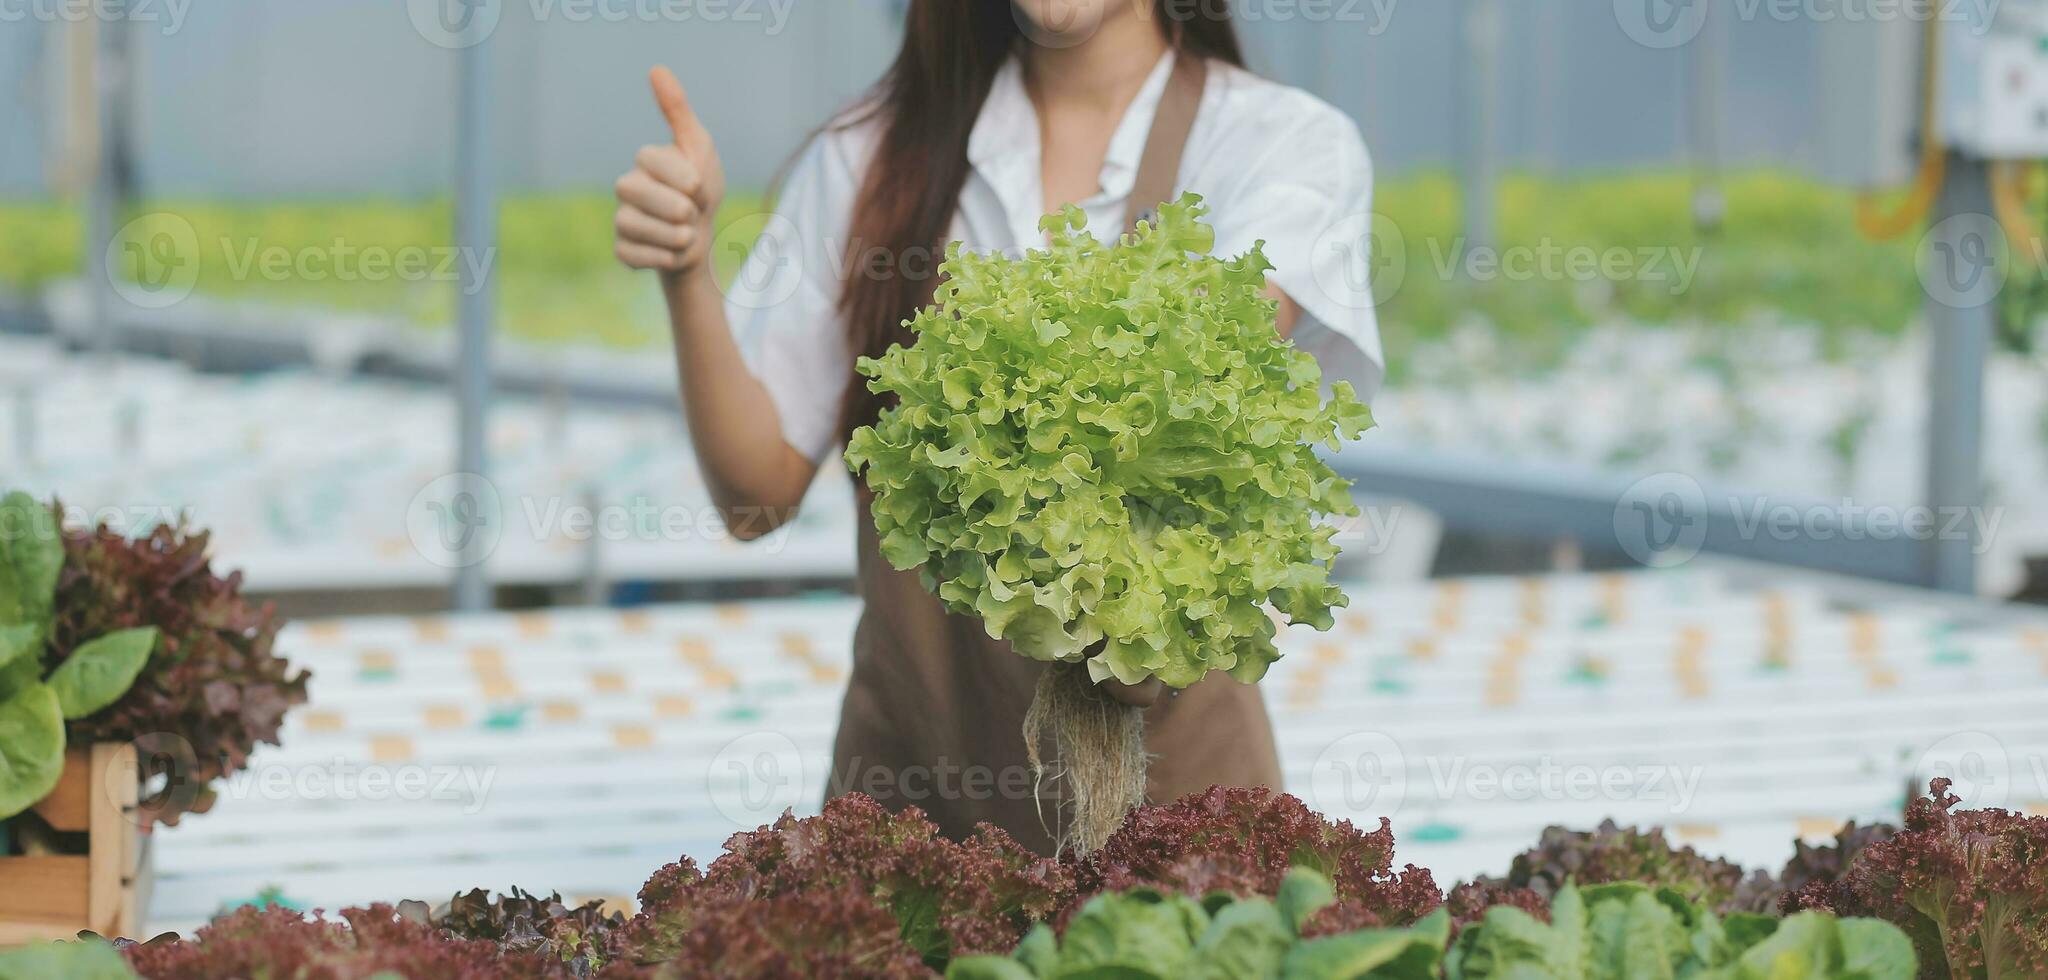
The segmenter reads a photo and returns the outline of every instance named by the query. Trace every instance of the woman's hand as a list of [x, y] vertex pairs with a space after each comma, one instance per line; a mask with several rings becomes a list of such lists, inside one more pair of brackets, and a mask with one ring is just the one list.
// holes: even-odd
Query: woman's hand
[[725, 192], [725, 176], [712, 137], [692, 110], [682, 85], [668, 69], [657, 66], [649, 76], [655, 99], [670, 127], [672, 142], [643, 146], [636, 155], [634, 168], [616, 181], [615, 188], [619, 206], [615, 216], [615, 254], [622, 263], [633, 268], [658, 270], [670, 284], [709, 271], [714, 217]]

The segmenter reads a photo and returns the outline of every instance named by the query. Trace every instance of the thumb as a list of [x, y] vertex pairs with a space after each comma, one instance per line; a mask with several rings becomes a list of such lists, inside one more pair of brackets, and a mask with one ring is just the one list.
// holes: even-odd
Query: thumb
[[687, 140], [693, 140], [703, 132], [703, 128], [690, 104], [682, 84], [674, 74], [664, 66], [657, 66], [650, 71], [650, 83], [658, 106], [670, 126], [677, 145], [684, 145]]

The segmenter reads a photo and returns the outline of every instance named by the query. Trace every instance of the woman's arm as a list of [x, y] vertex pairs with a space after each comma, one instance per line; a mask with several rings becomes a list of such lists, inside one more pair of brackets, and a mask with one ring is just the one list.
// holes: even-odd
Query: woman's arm
[[1275, 300], [1278, 305], [1276, 320], [1277, 333], [1284, 339], [1290, 339], [1302, 313], [1301, 307], [1276, 284], [1269, 283], [1266, 292], [1267, 296]]
[[628, 267], [657, 270], [669, 312], [685, 412], [698, 461], [714, 502], [731, 533], [745, 541], [767, 534], [793, 516], [818, 467], [787, 443], [770, 393], [743, 363], [710, 262], [714, 217], [725, 191], [723, 170], [712, 138], [691, 109], [680, 83], [665, 69], [657, 68], [650, 77], [656, 97], [674, 136], [672, 144], [644, 146], [637, 155], [634, 169], [618, 179], [615, 254]]

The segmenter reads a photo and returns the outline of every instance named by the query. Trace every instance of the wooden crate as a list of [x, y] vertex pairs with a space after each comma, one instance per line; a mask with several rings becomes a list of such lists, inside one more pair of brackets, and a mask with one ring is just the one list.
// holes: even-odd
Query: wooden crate
[[88, 854], [79, 855], [0, 857], [0, 947], [44, 940], [69, 939], [86, 929], [104, 936], [139, 938], [149, 887], [147, 852], [135, 815], [138, 794], [137, 757], [131, 744], [109, 743], [70, 750], [58, 788], [31, 810], [59, 831], [88, 834]]

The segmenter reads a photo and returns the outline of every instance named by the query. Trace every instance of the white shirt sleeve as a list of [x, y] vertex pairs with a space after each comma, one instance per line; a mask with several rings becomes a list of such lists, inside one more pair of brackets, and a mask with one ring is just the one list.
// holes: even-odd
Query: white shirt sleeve
[[845, 244], [859, 173], [849, 158], [851, 132], [828, 129], [805, 150], [783, 186], [774, 214], [762, 225], [759, 219], [741, 219], [760, 226], [760, 236], [726, 295], [726, 313], [747, 368], [769, 391], [785, 441], [812, 461], [823, 464], [838, 442], [836, 423], [852, 365], [838, 304], [844, 258], [836, 251]]
[[1235, 256], [1263, 240], [1265, 254], [1274, 267], [1268, 277], [1304, 311], [1292, 335], [1297, 346], [1316, 357], [1327, 383], [1349, 380], [1362, 400], [1370, 400], [1384, 376], [1384, 361], [1371, 286], [1373, 237], [1371, 160], [1357, 125], [1342, 112], [1299, 93], [1289, 93], [1291, 103], [1267, 115], [1275, 131], [1256, 135], [1269, 150], [1211, 208], [1219, 256]]

